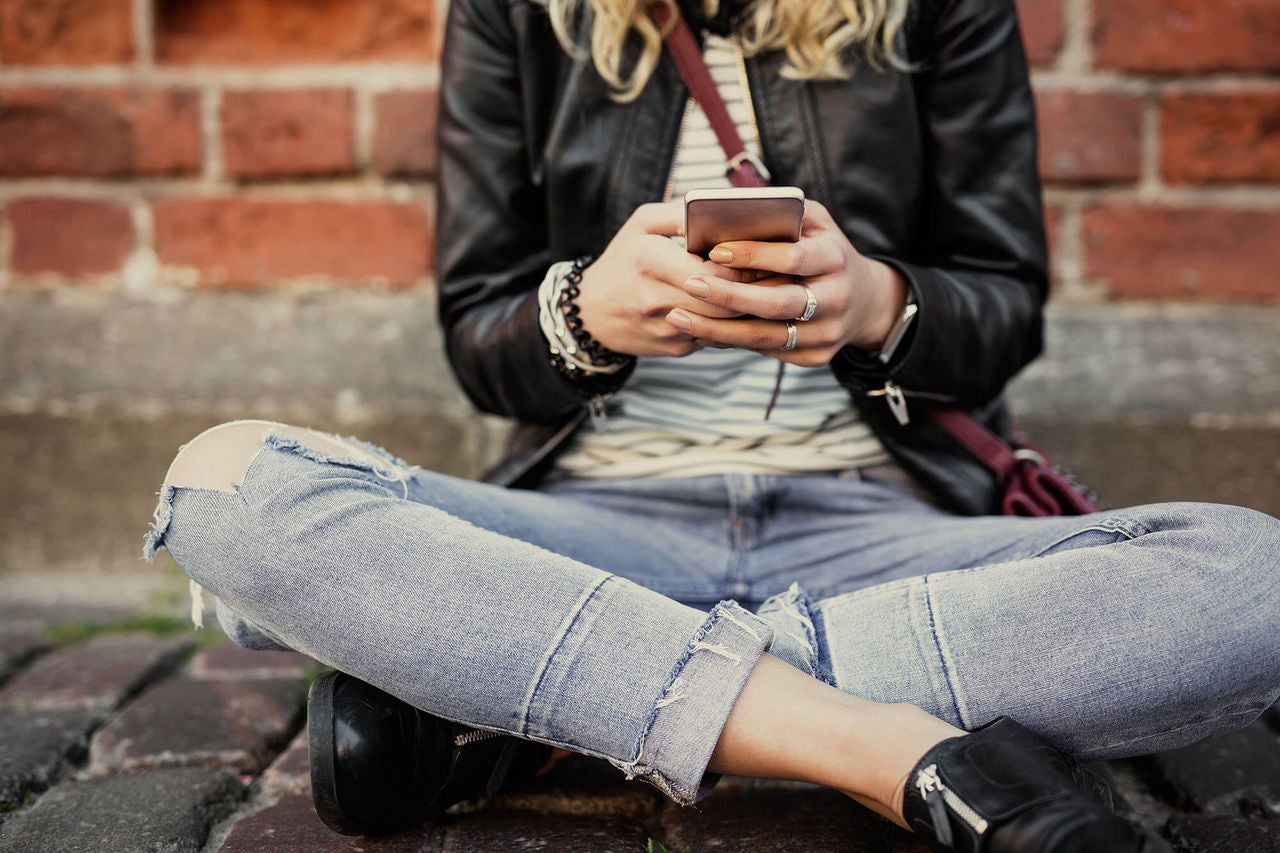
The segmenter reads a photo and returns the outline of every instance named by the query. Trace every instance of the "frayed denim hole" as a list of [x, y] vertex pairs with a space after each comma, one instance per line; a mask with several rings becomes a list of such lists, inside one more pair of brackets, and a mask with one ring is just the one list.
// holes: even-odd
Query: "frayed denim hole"
[[834, 674], [834, 666], [830, 653], [824, 611], [810, 607], [809, 612], [812, 618], [816, 653], [814, 663], [814, 676], [827, 685], [838, 688]]
[[148, 562], [154, 562], [158, 549], [164, 546], [164, 537], [167, 532], [172, 520], [172, 505], [175, 488], [165, 482], [157, 493], [158, 500], [157, 505], [153, 513], [153, 521], [149, 529], [144, 535], [144, 545], [142, 553], [142, 559]]
[[[414, 467], [406, 465], [398, 468], [389, 460], [386, 468], [381, 467], [368, 460], [347, 456], [340, 456], [324, 453], [308, 446], [296, 439], [271, 431], [264, 438], [265, 446], [280, 451], [290, 453], [320, 464], [335, 465], [352, 468], [371, 474], [381, 480], [399, 485], [402, 491], [402, 497], [408, 499], [408, 479]], [[385, 459], [389, 454], [375, 452], [375, 455]], [[367, 444], [356, 439], [356, 443], [362, 445]]]
[[785, 660], [793, 656], [786, 653], [786, 644], [779, 645], [779, 637], [787, 636], [803, 650], [803, 660], [788, 663], [799, 663], [807, 674], [817, 677], [820, 670], [818, 658], [817, 640], [810, 598], [797, 583], [793, 583], [785, 592], [769, 597], [762, 605], [757, 615], [767, 619], [769, 614], [778, 613], [785, 625], [775, 625], [775, 639], [769, 652]]

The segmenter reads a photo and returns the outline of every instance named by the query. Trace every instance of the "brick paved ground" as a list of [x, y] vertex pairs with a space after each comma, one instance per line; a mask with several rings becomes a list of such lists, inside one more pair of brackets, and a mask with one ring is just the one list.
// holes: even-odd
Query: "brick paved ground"
[[[305, 685], [317, 668], [299, 654], [245, 652], [208, 633], [103, 633], [61, 645], [37, 622], [9, 620], [0, 624], [0, 851], [160, 851], [372, 851], [635, 851], [840, 851], [911, 853], [925, 850], [907, 834], [827, 791], [809, 786], [728, 780], [714, 797], [695, 809], [672, 806], [646, 785], [625, 783], [607, 764], [582, 760], [565, 762], [531, 788], [461, 807], [444, 820], [395, 837], [373, 840], [343, 838], [326, 830], [311, 809], [304, 733]], [[1280, 852], [1280, 710], [1243, 730], [1160, 756], [1103, 765], [1123, 813], [1166, 836], [1179, 851]]]

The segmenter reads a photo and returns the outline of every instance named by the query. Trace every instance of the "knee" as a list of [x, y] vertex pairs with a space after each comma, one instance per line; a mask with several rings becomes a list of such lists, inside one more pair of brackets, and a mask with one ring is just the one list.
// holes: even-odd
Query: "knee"
[[253, 457], [261, 447], [264, 438], [269, 431], [283, 426], [272, 421], [254, 420], [240, 420], [223, 423], [206, 430], [180, 448], [165, 476], [165, 484], [169, 486], [210, 489], [220, 491], [233, 491], [242, 479]]

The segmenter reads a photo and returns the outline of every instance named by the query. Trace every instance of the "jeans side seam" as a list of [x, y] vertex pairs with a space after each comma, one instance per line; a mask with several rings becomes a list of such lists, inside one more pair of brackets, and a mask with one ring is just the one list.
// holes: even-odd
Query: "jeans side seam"
[[529, 720], [534, 702], [556, 656], [571, 633], [579, 618], [592, 600], [608, 582], [617, 578], [612, 575], [606, 575], [582, 594], [570, 614], [562, 621], [558, 638], [550, 648], [540, 663], [537, 677], [532, 682], [520, 714], [520, 734], [528, 737]]
[[[1214, 716], [1203, 716], [1172, 729], [1159, 732], [1159, 736], [1166, 737], [1186, 730], [1202, 728], [1208, 724], [1214, 724], [1227, 719], [1234, 720], [1241, 717], [1246, 725], [1257, 720], [1270, 703], [1259, 706], [1251, 706], [1238, 710], [1226, 710]], [[1113, 750], [1123, 748], [1132, 744], [1148, 742], [1151, 738], [1136, 737], [1092, 747], [1075, 753], [1077, 757], [1085, 759], [1119, 757], [1108, 755]], [[1161, 747], [1159, 751], [1177, 748], [1173, 746]], [[1152, 751], [1144, 747], [1144, 752]]]
[[[1131, 541], [1143, 535], [1150, 534], [1150, 530], [1136, 520], [1112, 519], [1105, 522], [1089, 525], [1075, 530], [1059, 538], [1028, 555], [1028, 559], [1040, 558], [1047, 553], [1073, 538], [1087, 532], [1096, 532], [1121, 535]], [[1014, 560], [1002, 562], [1017, 562]]]
[[941, 669], [941, 675], [948, 692], [956, 717], [965, 728], [970, 724], [962, 708], [952, 675], [952, 667], [949, 663], [945, 643], [942, 638], [932, 600], [929, 575], [921, 578], [920, 591], [923, 597], [928, 623], [928, 628]]

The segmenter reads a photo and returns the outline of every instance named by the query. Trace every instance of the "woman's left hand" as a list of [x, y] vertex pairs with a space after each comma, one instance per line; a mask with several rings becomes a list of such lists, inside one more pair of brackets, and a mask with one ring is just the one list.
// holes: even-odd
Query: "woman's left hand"
[[[827, 209], [815, 201], [806, 201], [800, 241], [790, 243], [740, 241], [720, 244], [712, 250], [710, 260], [731, 270], [758, 270], [755, 282], [743, 283], [701, 272], [683, 282], [685, 292], [709, 305], [746, 316], [726, 319], [707, 316], [684, 309], [670, 311], [667, 321], [706, 346], [747, 348], [786, 362], [807, 366], [825, 366], [843, 346], [852, 345], [873, 353], [879, 351], [906, 302], [907, 286], [901, 275], [889, 266], [861, 255], [837, 226]], [[805, 286], [812, 292], [818, 305], [810, 320], [800, 321], [809, 301]], [[796, 325], [795, 349], [783, 350], [788, 340], [790, 322]]]

